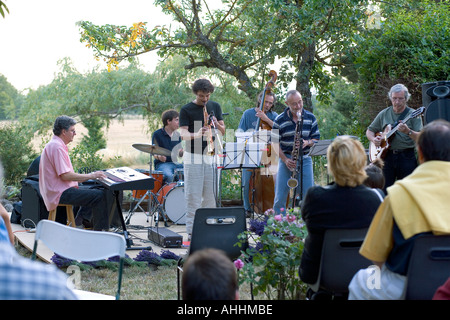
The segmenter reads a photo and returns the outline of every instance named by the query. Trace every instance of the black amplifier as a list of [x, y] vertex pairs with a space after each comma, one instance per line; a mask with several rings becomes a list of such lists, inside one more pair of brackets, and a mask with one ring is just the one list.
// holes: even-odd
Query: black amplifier
[[170, 230], [166, 228], [162, 228], [150, 227], [148, 230], [148, 239], [158, 245], [167, 248], [177, 248], [181, 247], [183, 240], [182, 236], [177, 233]]

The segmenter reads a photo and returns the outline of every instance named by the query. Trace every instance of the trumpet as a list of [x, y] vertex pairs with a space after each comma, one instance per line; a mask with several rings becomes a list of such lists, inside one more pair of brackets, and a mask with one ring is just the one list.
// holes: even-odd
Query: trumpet
[[212, 128], [210, 124], [210, 120], [206, 107], [206, 102], [203, 107], [204, 119], [204, 126], [208, 126], [207, 139], [207, 155], [209, 155], [211, 156], [215, 154], [214, 149], [214, 144], [212, 132]]
[[[294, 160], [297, 164], [299, 152], [299, 148], [302, 147], [302, 139], [301, 135], [299, 122], [300, 122], [301, 117], [300, 113], [297, 113], [298, 120], [297, 120], [295, 132], [294, 143], [293, 149], [291, 155], [292, 153], [292, 160]], [[298, 173], [299, 175], [298, 164], [295, 169], [293, 171], [290, 178], [288, 179], [287, 184], [290, 189], [290, 198], [294, 198], [294, 191], [296, 187], [297, 189], [298, 183]]]

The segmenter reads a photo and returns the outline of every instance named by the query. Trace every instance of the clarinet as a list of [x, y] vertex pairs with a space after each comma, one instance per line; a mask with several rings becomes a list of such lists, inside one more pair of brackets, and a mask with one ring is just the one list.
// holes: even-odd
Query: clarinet
[[[297, 120], [295, 132], [294, 144], [292, 152], [292, 160], [293, 160], [297, 163], [300, 149], [302, 146], [303, 142], [302, 133], [300, 132], [300, 128], [301, 114], [297, 113], [298, 120]], [[294, 195], [294, 190], [297, 188], [298, 184], [298, 178], [299, 170], [298, 165], [296, 165], [296, 166], [287, 182], [287, 184], [290, 189], [290, 197], [291, 199]]]
[[210, 123], [210, 118], [207, 111], [206, 104], [206, 102], [203, 107], [204, 119], [204, 126], [208, 126], [207, 137], [207, 155], [209, 155], [211, 156], [215, 154], [213, 137], [212, 134], [212, 127]]

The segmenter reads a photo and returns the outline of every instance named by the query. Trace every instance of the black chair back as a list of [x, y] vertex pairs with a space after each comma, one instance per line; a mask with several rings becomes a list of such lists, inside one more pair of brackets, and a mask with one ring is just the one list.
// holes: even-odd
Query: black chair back
[[207, 248], [213, 248], [223, 250], [232, 261], [236, 259], [241, 255], [241, 251], [246, 249], [247, 243], [242, 247], [236, 245], [239, 241], [238, 236], [246, 230], [246, 220], [245, 209], [242, 207], [221, 207], [217, 208], [201, 208], [197, 210], [195, 215], [189, 252], [190, 255], [195, 251]]
[[362, 229], [330, 229], [325, 232], [319, 275], [316, 284], [312, 285], [311, 289], [316, 292], [320, 290], [323, 290], [335, 296], [346, 296], [348, 293], [348, 285], [355, 274], [358, 270], [366, 268], [373, 263], [359, 254], [359, 250], [367, 232], [367, 228]]
[[238, 246], [239, 239], [238, 236], [246, 230], [246, 216], [244, 207], [220, 207], [218, 208], [201, 208], [196, 210], [188, 256], [179, 259], [177, 267], [177, 299], [181, 300], [181, 274], [183, 271], [184, 260], [191, 254], [198, 250], [209, 248], [219, 249], [224, 251], [229, 258], [233, 261], [241, 255], [241, 251], [245, 251], [249, 245], [246, 240], [242, 246]]
[[439, 286], [443, 285], [450, 276], [450, 236], [443, 236], [425, 235], [415, 239], [413, 249], [408, 268], [405, 299], [410, 300], [431, 300]]

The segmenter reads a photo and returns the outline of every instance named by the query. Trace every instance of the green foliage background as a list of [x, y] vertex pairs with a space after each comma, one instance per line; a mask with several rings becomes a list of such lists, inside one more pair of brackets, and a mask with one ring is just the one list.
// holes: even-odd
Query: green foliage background
[[[272, 63], [277, 58], [283, 60], [274, 92], [279, 100], [274, 110], [280, 113], [284, 108], [284, 96], [289, 80], [310, 77], [313, 110], [318, 119], [322, 139], [333, 139], [336, 135], [349, 134], [359, 137], [366, 147], [365, 129], [376, 113], [390, 104], [386, 95], [391, 85], [402, 81], [412, 93], [411, 107], [421, 106], [421, 84], [450, 78], [449, 31], [449, 1], [422, 0], [418, 1], [398, 0], [383, 2], [369, 10], [365, 3], [349, 0], [344, 3], [337, 1], [268, 1], [241, 1], [232, 13], [237, 19], [228, 23], [222, 34], [212, 27], [225, 15], [226, 10], [220, 10], [205, 18], [205, 30], [213, 30], [215, 35], [229, 38], [220, 38], [219, 52], [224, 58], [247, 65], [253, 91], [243, 91], [243, 83], [216, 65], [207, 63], [209, 52], [204, 48], [197, 47], [191, 51], [168, 46], [160, 53], [165, 58], [152, 73], [143, 71], [136, 59], [129, 59], [130, 63], [110, 72], [103, 69], [94, 69], [84, 75], [75, 69], [68, 58], [59, 61], [59, 72], [50, 84], [24, 93], [19, 92], [0, 75], [0, 119], [13, 121], [14, 125], [3, 126], [0, 154], [9, 183], [17, 183], [26, 172], [27, 164], [35, 155], [29, 145], [35, 134], [42, 137], [44, 143], [55, 118], [63, 113], [72, 116], [88, 128], [88, 134], [73, 154], [77, 166], [97, 168], [108, 165], [97, 151], [106, 145], [102, 130], [108, 127], [112, 119], [122, 120], [126, 114], [140, 115], [147, 120], [150, 133], [160, 126], [160, 113], [170, 108], [178, 109], [193, 97], [190, 86], [195, 79], [201, 77], [211, 78], [216, 87], [212, 99], [221, 104], [227, 129], [236, 129], [243, 111], [255, 105], [256, 93], [262, 90], [267, 82], [267, 63]], [[314, 43], [316, 53], [310, 74], [300, 75], [294, 60], [300, 58], [300, 51]], [[164, 36], [164, 27], [152, 29], [160, 44], [170, 40], [195, 40], [195, 36], [180, 32]], [[364, 28], [366, 21], [372, 15], [381, 17], [377, 28]], [[180, 1], [186, 10], [185, 14], [189, 15], [190, 2]], [[333, 55], [325, 59], [324, 48], [330, 49]], [[329, 28], [319, 35], [321, 23]], [[341, 31], [343, 22], [353, 27]], [[130, 37], [132, 31], [124, 27], [126, 37]], [[329, 23], [325, 24], [326, 13], [331, 14]], [[234, 141], [234, 136], [225, 136], [225, 141]], [[118, 31], [105, 26], [110, 34]], [[107, 36], [99, 28], [99, 37]], [[19, 158], [16, 163], [9, 158]], [[206, 60], [199, 64], [199, 57]], [[261, 15], [268, 19], [256, 19]], [[321, 40], [327, 46], [321, 47]]]

